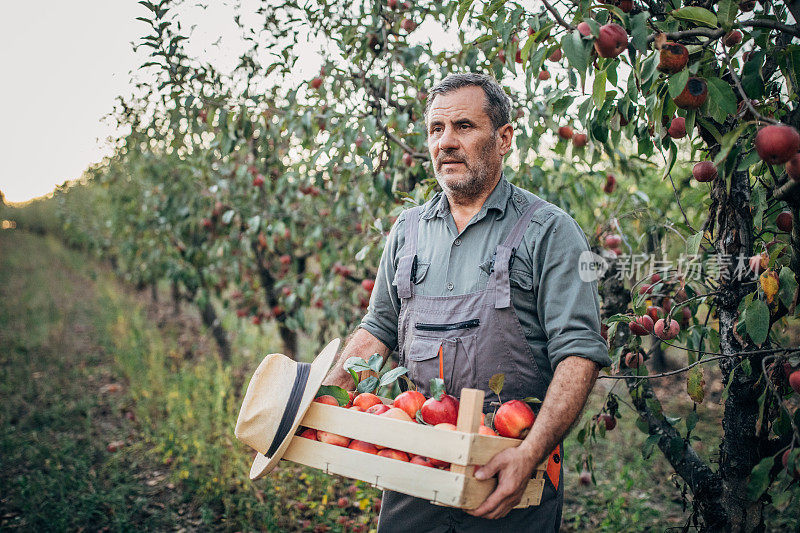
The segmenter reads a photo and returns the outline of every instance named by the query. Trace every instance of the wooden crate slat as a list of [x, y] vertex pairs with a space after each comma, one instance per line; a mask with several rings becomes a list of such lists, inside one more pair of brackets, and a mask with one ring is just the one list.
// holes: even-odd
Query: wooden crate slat
[[282, 458], [319, 469], [330, 474], [336, 474], [365, 481], [382, 489], [393, 490], [446, 505], [461, 506], [465, 477], [448, 471], [417, 465], [312, 440], [294, 435]]
[[371, 443], [457, 464], [467, 465], [472, 435], [461, 432], [436, 429], [432, 427], [343, 408], [314, 402], [304, 416], [301, 425], [337, 434]]
[[[494, 455], [506, 449], [519, 446], [522, 442], [521, 440], [497, 436], [475, 434], [470, 436], [470, 442], [468, 462], [470, 464], [483, 465], [489, 462]], [[535, 469], [545, 472], [547, 465], [547, 459]]]
[[[467, 477], [465, 485], [463, 508], [467, 509], [471, 509], [475, 508], [482, 503], [494, 490], [496, 486], [497, 480], [493, 478], [488, 480], [480, 481], [474, 478]], [[531, 479], [528, 484], [520, 502], [514, 508], [521, 508], [540, 504], [544, 486], [544, 479]]]

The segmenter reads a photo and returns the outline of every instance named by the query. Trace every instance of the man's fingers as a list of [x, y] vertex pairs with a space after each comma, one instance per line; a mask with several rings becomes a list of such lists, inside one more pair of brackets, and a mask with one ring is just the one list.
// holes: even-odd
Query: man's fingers
[[466, 510], [467, 513], [477, 517], [484, 517], [494, 511], [508, 495], [504, 491], [502, 492], [497, 488], [479, 507], [473, 510]]
[[499, 454], [493, 457], [487, 464], [475, 470], [474, 475], [479, 480], [485, 480], [492, 477], [503, 467], [505, 463], [500, 456]]

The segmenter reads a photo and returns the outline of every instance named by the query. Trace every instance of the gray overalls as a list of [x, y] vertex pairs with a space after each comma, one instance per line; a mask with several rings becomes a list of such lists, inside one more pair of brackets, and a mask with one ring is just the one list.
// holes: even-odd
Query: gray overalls
[[[408, 210], [405, 225], [405, 245], [397, 267], [397, 290], [401, 303], [398, 330], [400, 364], [408, 368], [409, 377], [423, 394], [428, 395], [430, 378], [439, 377], [440, 367], [438, 353], [441, 345], [443, 356], [443, 375], [447, 392], [457, 397], [464, 387], [483, 389], [486, 393], [483, 412], [492, 412], [491, 404], [499, 399], [488, 387], [488, 381], [494, 374], [504, 373], [505, 382], [501, 395], [503, 401], [534, 396], [543, 401], [548, 385], [540, 375], [531, 350], [512, 305], [509, 275], [510, 263], [536, 210], [548, 203], [537, 197], [525, 210], [503, 243], [497, 246], [492, 270], [486, 288], [482, 291], [456, 296], [423, 296], [413, 294], [419, 222], [422, 208], [416, 207]], [[563, 498], [563, 482], [556, 488], [545, 475], [545, 485], [541, 505], [513, 510], [502, 519], [492, 520], [474, 517], [458, 509], [434, 505], [425, 500], [390, 491], [384, 491], [378, 529], [379, 533], [402, 532], [546, 532], [559, 531]]]

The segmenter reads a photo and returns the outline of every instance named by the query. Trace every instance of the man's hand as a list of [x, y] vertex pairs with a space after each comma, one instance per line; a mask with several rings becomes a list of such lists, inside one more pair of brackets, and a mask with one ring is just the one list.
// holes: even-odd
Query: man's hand
[[497, 454], [485, 465], [475, 471], [475, 477], [480, 480], [485, 480], [497, 475], [498, 483], [494, 491], [477, 509], [465, 511], [473, 516], [491, 519], [502, 518], [520, 502], [536, 464], [527, 450], [518, 447], [507, 449]]
[[467, 512], [475, 516], [494, 519], [504, 517], [520, 501], [534, 468], [545, 459], [578, 420], [587, 398], [595, 382], [598, 372], [597, 366], [593, 361], [575, 356], [571, 356], [562, 360], [557, 366], [543, 403], [531, 431], [518, 447], [505, 450], [494, 456], [487, 464], [476, 471], [475, 476], [479, 479], [488, 479], [497, 474], [498, 484], [494, 492], [477, 508]]

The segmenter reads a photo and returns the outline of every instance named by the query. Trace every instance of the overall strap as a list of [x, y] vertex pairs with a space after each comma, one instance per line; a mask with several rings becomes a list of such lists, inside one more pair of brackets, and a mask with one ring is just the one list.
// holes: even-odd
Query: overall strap
[[416, 257], [418, 238], [418, 232], [420, 216], [422, 210], [422, 206], [417, 206], [406, 211], [405, 224], [405, 234], [404, 255], [399, 258], [397, 270], [397, 289], [399, 298], [404, 299], [410, 298], [412, 295], [413, 280], [416, 273]]
[[520, 217], [503, 243], [497, 246], [495, 254], [494, 265], [495, 309], [508, 308], [511, 304], [511, 297], [509, 273], [510, 263], [517, 249], [521, 242], [525, 232], [532, 219], [535, 212], [548, 203], [544, 200], [538, 198], [531, 202]]

